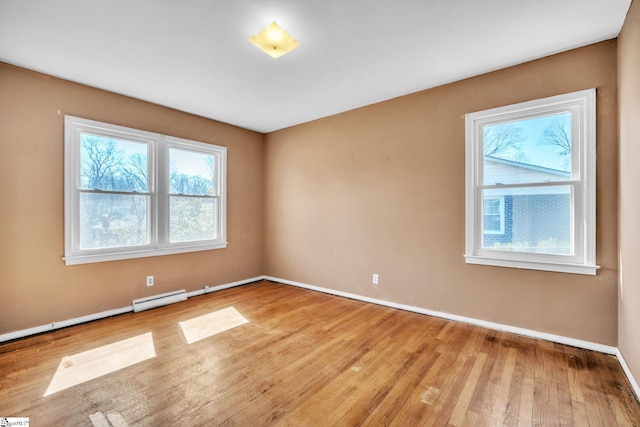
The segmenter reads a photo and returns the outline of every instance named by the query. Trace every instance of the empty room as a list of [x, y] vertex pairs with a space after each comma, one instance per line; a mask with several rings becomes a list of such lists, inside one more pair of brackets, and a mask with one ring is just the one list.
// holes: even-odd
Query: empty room
[[256, 0], [156, 1], [0, 0], [0, 421], [0, 426], [49, 425], [104, 427], [175, 425], [224, 426], [416, 426], [640, 426], [640, 222], [640, 32], [640, 0], [423, 0], [327, 1]]

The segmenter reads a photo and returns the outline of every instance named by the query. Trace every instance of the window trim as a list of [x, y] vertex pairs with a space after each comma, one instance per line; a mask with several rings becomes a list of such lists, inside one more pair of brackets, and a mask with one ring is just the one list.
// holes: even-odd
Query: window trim
[[[595, 275], [599, 266], [595, 265], [596, 231], [595, 221], [596, 207], [595, 192], [596, 188], [596, 89], [585, 90], [465, 114], [466, 150], [465, 226], [466, 232], [465, 263], [580, 274]], [[573, 251], [572, 255], [564, 255], [487, 250], [482, 248], [482, 190], [488, 188], [482, 182], [484, 152], [482, 138], [484, 126], [494, 124], [527, 119], [558, 113], [564, 111], [572, 111], [572, 134], [577, 137], [572, 150], [572, 211], [575, 216], [571, 242]]]
[[[228, 245], [226, 238], [227, 207], [226, 202], [226, 177], [227, 147], [169, 136], [81, 118], [65, 115], [64, 139], [65, 143], [64, 187], [64, 207], [65, 265], [72, 265], [175, 254], [224, 248]], [[80, 167], [80, 142], [82, 133], [86, 133], [148, 144], [149, 186], [149, 213], [148, 224], [149, 244], [129, 247], [93, 249], [80, 249], [79, 223]], [[178, 147], [191, 151], [215, 155], [218, 159], [216, 182], [218, 193], [218, 239], [169, 243], [169, 197], [167, 185], [169, 163], [168, 152], [171, 147]]]

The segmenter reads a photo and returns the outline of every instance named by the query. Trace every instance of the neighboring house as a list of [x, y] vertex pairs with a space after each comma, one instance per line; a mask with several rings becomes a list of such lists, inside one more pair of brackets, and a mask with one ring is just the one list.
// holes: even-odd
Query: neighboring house
[[[569, 186], [550, 186], [532, 187], [509, 187], [487, 190], [484, 195], [483, 214], [483, 248], [517, 249], [532, 252], [545, 252], [568, 255], [570, 246], [571, 215], [570, 190]], [[488, 156], [484, 157], [484, 183], [490, 185], [565, 181], [571, 179], [571, 173], [564, 171]]]

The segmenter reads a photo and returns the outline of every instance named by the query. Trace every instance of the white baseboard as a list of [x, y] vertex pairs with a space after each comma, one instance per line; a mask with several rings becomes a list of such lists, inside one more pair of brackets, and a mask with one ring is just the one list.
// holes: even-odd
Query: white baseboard
[[302, 283], [269, 276], [265, 276], [265, 280], [268, 280], [339, 296], [403, 310], [441, 318], [458, 322], [470, 324], [490, 329], [512, 333], [537, 339], [540, 339], [612, 355], [617, 355], [618, 348], [601, 344], [557, 335], [513, 326], [496, 323], [468, 317], [426, 309], [419, 307], [396, 303], [383, 300], [335, 290]]
[[262, 280], [264, 280], [265, 276], [258, 276], [255, 277], [217, 286], [207, 287], [199, 290], [188, 292], [187, 295], [189, 297], [206, 294], [226, 289], [233, 287], [239, 286], [255, 282]]
[[616, 350], [616, 355], [629, 381], [635, 393], [639, 401], [640, 399], [640, 386], [634, 377], [622, 354], [618, 347]]
[[7, 333], [0, 335], [0, 343], [33, 335], [67, 327], [117, 315], [134, 311], [132, 306], [125, 307], [109, 310], [80, 317], [61, 321], [54, 321], [50, 324], [42, 325], [30, 328]]
[[[0, 343], [29, 336], [75, 325], [105, 318], [133, 311], [133, 306], [119, 308], [61, 321], [54, 321], [50, 324], [42, 325], [30, 328], [2, 334], [0, 334]], [[252, 278], [226, 284], [205, 288], [187, 293], [188, 297], [199, 295], [246, 284], [258, 281], [264, 279], [264, 275]]]

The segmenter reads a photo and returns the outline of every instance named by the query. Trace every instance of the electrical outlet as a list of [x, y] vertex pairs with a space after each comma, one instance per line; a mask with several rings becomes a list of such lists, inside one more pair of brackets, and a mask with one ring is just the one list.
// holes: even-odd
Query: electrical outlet
[[377, 274], [373, 274], [372, 282], [374, 285], [378, 285], [379, 283], [379, 275]]
[[147, 286], [153, 286], [154, 284], [154, 277], [152, 276], [147, 276], [146, 281]]

